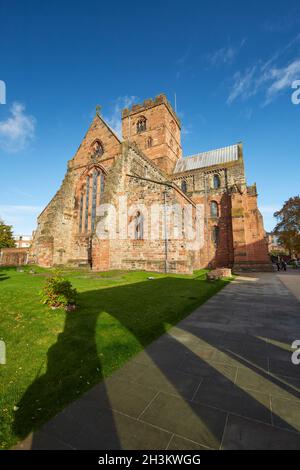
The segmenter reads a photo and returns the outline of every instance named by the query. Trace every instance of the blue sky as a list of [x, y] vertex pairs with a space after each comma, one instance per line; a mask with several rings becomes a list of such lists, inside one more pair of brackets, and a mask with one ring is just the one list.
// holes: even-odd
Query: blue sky
[[123, 2], [48, 0], [0, 0], [0, 79], [6, 83], [6, 104], [0, 104], [0, 217], [14, 226], [15, 233], [30, 233], [35, 227], [36, 216], [58, 189], [65, 173], [67, 161], [73, 156], [93, 117], [96, 104], [102, 104], [102, 113], [113, 127], [118, 128], [120, 110], [123, 106], [165, 92], [172, 103], [177, 94], [177, 109], [183, 122], [183, 154], [187, 155], [243, 141], [247, 180], [258, 185], [259, 203], [268, 231], [275, 225], [271, 214], [287, 199], [299, 193], [299, 159], [300, 105], [291, 104], [292, 82], [300, 78], [300, 7], [298, 1], [257, 2], [223, 1], [135, 1]]

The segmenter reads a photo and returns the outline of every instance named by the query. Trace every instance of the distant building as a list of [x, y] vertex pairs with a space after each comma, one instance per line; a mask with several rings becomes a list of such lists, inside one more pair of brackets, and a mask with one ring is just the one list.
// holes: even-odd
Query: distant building
[[268, 252], [275, 255], [278, 254], [288, 254], [284, 248], [279, 244], [278, 240], [278, 236], [272, 232], [268, 232], [267, 234], [268, 244]]
[[14, 235], [15, 242], [16, 246], [16, 248], [28, 248], [31, 246], [32, 240], [32, 236], [30, 235]]

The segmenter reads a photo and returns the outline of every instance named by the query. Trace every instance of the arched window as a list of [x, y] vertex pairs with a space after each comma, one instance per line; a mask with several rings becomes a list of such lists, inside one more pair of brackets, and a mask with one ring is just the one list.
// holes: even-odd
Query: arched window
[[81, 185], [79, 190], [80, 192], [78, 196], [79, 208], [79, 228], [79, 232], [83, 233], [87, 233], [94, 230], [96, 226], [96, 215], [97, 205], [101, 204], [102, 194], [105, 188], [105, 174], [101, 168], [94, 167], [88, 174], [84, 176], [84, 181], [81, 182]]
[[144, 237], [144, 232], [143, 234], [144, 228], [144, 219], [142, 214], [138, 211], [135, 218], [135, 238], [136, 240], [145, 238]]
[[146, 118], [143, 116], [138, 120], [137, 125], [137, 133], [140, 133], [146, 130]]
[[88, 175], [86, 178], [86, 186], [85, 205], [85, 222], [84, 227], [86, 233], [88, 230], [89, 212], [89, 204], [90, 186], [90, 178]]
[[211, 201], [210, 206], [211, 217], [215, 217], [214, 218], [219, 216], [219, 210], [218, 203], [215, 201]]
[[219, 188], [221, 183], [220, 182], [220, 178], [216, 173], [213, 177], [213, 187], [214, 189], [218, 189]]
[[185, 180], [182, 180], [181, 184], [181, 188], [184, 193], [188, 192], [187, 191], [187, 184]]
[[102, 143], [98, 140], [97, 140], [93, 143], [92, 147], [93, 151], [93, 156], [102, 156], [104, 152], [104, 149]]
[[97, 183], [98, 173], [96, 169], [94, 169], [92, 179], [92, 203], [91, 222], [91, 230], [93, 231], [95, 227], [96, 212], [97, 198]]
[[151, 136], [149, 136], [146, 141], [146, 147], [148, 148], [152, 147], [153, 144], [153, 140]]
[[79, 232], [82, 232], [82, 226], [83, 210], [83, 191], [80, 195], [79, 206]]
[[219, 234], [220, 230], [218, 226], [213, 226], [212, 229], [212, 240], [216, 247], [218, 245], [219, 241]]

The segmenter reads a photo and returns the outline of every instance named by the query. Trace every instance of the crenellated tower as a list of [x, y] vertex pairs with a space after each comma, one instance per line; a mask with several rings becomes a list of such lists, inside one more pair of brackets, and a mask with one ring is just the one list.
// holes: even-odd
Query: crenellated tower
[[178, 159], [182, 157], [181, 136], [181, 126], [179, 118], [168, 101], [165, 95], [161, 94], [154, 99], [147, 99], [141, 104], [134, 105], [129, 109], [127, 108], [122, 111], [122, 130], [123, 138], [137, 144], [140, 149], [164, 171], [168, 174], [172, 174], [175, 166]]

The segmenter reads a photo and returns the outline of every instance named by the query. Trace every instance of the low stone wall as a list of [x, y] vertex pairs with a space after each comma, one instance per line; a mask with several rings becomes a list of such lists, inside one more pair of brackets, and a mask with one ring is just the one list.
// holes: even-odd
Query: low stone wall
[[209, 272], [208, 272], [206, 276], [208, 280], [216, 280], [221, 279], [227, 277], [231, 277], [232, 273], [230, 268], [217, 268], [213, 270]]
[[28, 248], [2, 248], [0, 251], [0, 265], [3, 266], [18, 266], [28, 264], [28, 255], [29, 251]]

